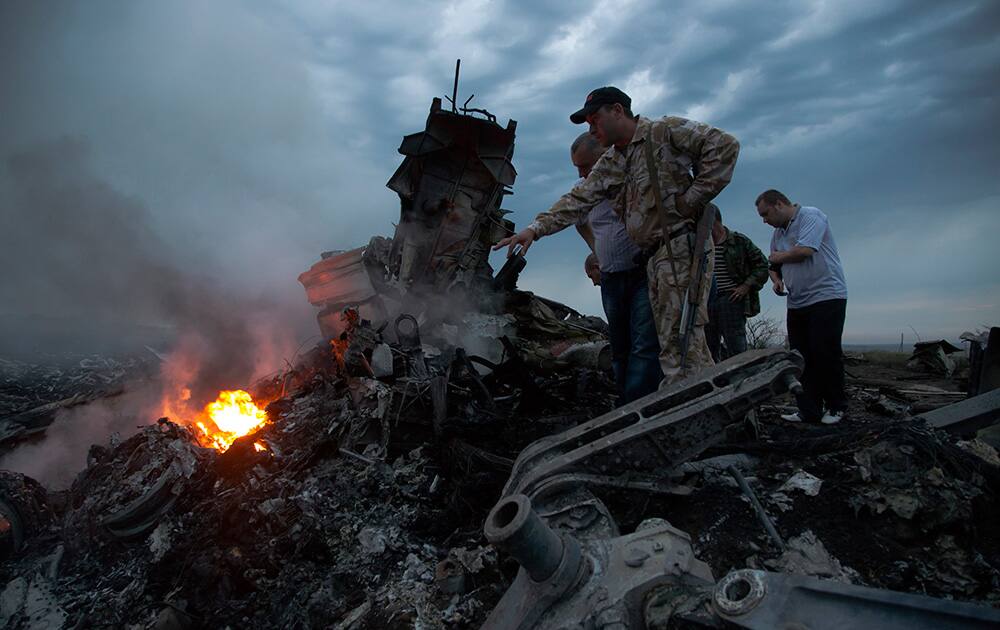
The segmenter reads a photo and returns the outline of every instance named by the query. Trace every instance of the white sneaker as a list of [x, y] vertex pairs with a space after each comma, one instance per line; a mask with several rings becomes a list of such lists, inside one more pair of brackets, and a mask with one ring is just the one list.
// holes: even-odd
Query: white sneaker
[[834, 412], [826, 411], [821, 419], [822, 424], [830, 425], [839, 423], [844, 417], [844, 412], [840, 411]]
[[783, 414], [780, 416], [782, 420], [789, 422], [802, 422], [803, 420], [801, 416], [800, 416], [798, 412], [796, 412], [789, 414]]

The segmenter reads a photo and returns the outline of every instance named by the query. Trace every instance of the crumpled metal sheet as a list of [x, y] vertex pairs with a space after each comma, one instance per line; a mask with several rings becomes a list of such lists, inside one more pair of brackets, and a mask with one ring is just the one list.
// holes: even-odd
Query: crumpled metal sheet
[[401, 217], [396, 229], [388, 267], [391, 275], [407, 288], [419, 283], [445, 290], [456, 283], [469, 285], [477, 274], [490, 280], [491, 272], [483, 273], [490, 246], [506, 230], [500, 205], [505, 190], [514, 183], [516, 172], [512, 164], [516, 123], [511, 120], [505, 128], [490, 120], [442, 109], [440, 99], [433, 99], [424, 131], [404, 137], [398, 151], [406, 157], [386, 185], [400, 195]]

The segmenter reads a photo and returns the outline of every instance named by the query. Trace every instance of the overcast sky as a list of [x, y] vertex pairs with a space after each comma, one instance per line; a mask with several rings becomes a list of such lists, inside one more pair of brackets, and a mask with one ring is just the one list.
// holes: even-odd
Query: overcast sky
[[[397, 197], [383, 186], [401, 160], [396, 151], [402, 136], [422, 129], [432, 97], [450, 94], [455, 58], [462, 58], [461, 97], [517, 123], [515, 195], [504, 200], [519, 227], [547, 208], [575, 182], [567, 147], [582, 129], [567, 120], [591, 88], [614, 84], [631, 95], [635, 112], [652, 117], [679, 113], [721, 127], [739, 138], [743, 148], [733, 181], [717, 200], [729, 224], [766, 248], [771, 230], [756, 217], [752, 200], [770, 186], [827, 213], [845, 266], [849, 291], [845, 342], [895, 342], [900, 334], [955, 338], [961, 331], [1000, 323], [1000, 105], [1000, 2], [863, 0], [762, 2], [733, 0], [516, 3], [487, 1], [409, 2], [5, 2], [0, 5], [0, 266], [5, 277], [0, 312], [72, 311], [80, 298], [65, 287], [92, 286], [100, 299], [108, 272], [90, 267], [92, 247], [107, 267], [122, 267], [122, 241], [104, 241], [104, 223], [137, 225], [109, 232], [157, 262], [216, 279], [241, 292], [289, 303], [289, 328], [312, 332], [314, 313], [295, 278], [325, 250], [357, 247], [376, 234], [391, 235], [399, 213]], [[588, 312], [600, 314], [599, 294], [582, 273], [585, 246], [573, 230], [536, 243], [520, 285]], [[33, 209], [48, 180], [93, 193], [42, 216]], [[764, 310], [783, 318], [784, 302], [766, 292]], [[119, 318], [132, 316], [127, 300], [114, 309]]]

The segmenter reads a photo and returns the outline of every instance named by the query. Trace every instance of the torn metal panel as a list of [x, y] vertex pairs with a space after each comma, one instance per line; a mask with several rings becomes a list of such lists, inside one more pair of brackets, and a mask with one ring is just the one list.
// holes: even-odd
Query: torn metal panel
[[510, 121], [505, 129], [493, 121], [441, 109], [441, 99], [434, 98], [424, 131], [404, 137], [398, 151], [406, 157], [386, 185], [401, 197], [401, 217], [394, 236], [389, 265], [390, 274], [405, 288], [420, 284], [446, 289], [455, 284], [471, 286], [474, 275], [491, 278], [486, 263], [491, 244], [511, 229], [500, 208], [502, 197], [515, 180], [516, 172], [511, 162], [513, 153], [516, 122]]
[[39, 573], [35, 573], [29, 582], [25, 577], [17, 577], [9, 583], [0, 595], [0, 626], [5, 628], [12, 627], [25, 628], [29, 630], [58, 630], [65, 627], [68, 615], [59, 604], [54, 584]]
[[950, 405], [926, 412], [915, 417], [924, 420], [932, 427], [945, 430], [951, 433], [959, 435], [974, 435], [977, 430], [987, 427], [1000, 421], [1000, 388]]
[[[298, 277], [311, 303], [324, 308], [317, 318], [325, 338], [335, 338], [344, 330], [338, 314], [346, 307], [355, 307], [377, 327], [404, 312], [419, 314], [432, 307], [452, 315], [456, 306], [461, 309], [495, 301], [492, 272], [487, 260], [493, 243], [514, 230], [500, 206], [503, 196], [509, 193], [517, 174], [512, 164], [516, 123], [510, 120], [505, 128], [498, 125], [492, 115], [483, 118], [469, 114], [475, 110], [449, 111], [441, 108], [441, 99], [434, 99], [423, 131], [405, 136], [398, 150], [405, 158], [386, 185], [400, 196], [400, 219], [391, 240], [376, 236], [364, 247], [326, 257]], [[516, 273], [499, 283], [501, 287], [512, 286]], [[427, 299], [432, 292], [438, 299]], [[443, 293], [451, 299], [441, 301]]]
[[310, 303], [324, 308], [316, 315], [323, 337], [329, 339], [338, 337], [350, 327], [350, 323], [343, 315], [344, 310], [350, 308], [355, 309], [363, 319], [378, 323], [386, 321], [386, 310], [372, 279], [372, 271], [368, 261], [367, 248], [359, 248], [324, 258], [315, 264], [307, 271], [299, 275], [298, 279], [305, 289]]
[[914, 345], [913, 353], [907, 362], [907, 366], [913, 369], [922, 369], [932, 373], [945, 375], [950, 377], [956, 368], [955, 362], [949, 355], [962, 351], [946, 340], [935, 340], [937, 341], [920, 342]]
[[1000, 327], [992, 327], [987, 331], [977, 334], [969, 332], [964, 333], [960, 338], [970, 343], [969, 353], [970, 367], [968, 390], [969, 396], [975, 396], [995, 389], [1000, 388]]
[[376, 291], [363, 264], [364, 247], [325, 257], [315, 264], [308, 270], [299, 275], [298, 280], [305, 288], [309, 302], [317, 307], [332, 303], [356, 303], [365, 301], [375, 296]]

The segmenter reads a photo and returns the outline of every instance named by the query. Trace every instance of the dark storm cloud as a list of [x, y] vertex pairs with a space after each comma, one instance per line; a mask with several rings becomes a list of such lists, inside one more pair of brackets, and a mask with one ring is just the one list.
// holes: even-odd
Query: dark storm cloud
[[[68, 3], [5, 3], [3, 73], [7, 77], [0, 149], [6, 155], [64, 135], [86, 138], [91, 147], [93, 168], [122, 191], [146, 203], [160, 237], [219, 265], [246, 288], [263, 279], [273, 287], [280, 268], [282, 282], [323, 249], [351, 244], [331, 242], [336, 235], [360, 238], [393, 215], [373, 216], [378, 207], [368, 189], [355, 182], [380, 179], [365, 159], [353, 160], [343, 133], [350, 111], [324, 99], [315, 88], [321, 78], [309, 61], [310, 42], [286, 20], [252, 12], [239, 3], [194, 3], [137, 5], [116, 2]], [[300, 249], [311, 253], [291, 262], [287, 253]], [[336, 214], [347, 211], [357, 211], [350, 224]]]
[[[741, 3], [690, 3], [675, 11], [653, 11], [614, 32], [615, 20], [603, 23], [611, 28], [611, 36], [585, 32], [580, 46], [585, 67], [590, 53], [582, 50], [592, 35], [610, 68], [564, 82], [552, 81], [536, 99], [560, 104], [540, 114], [544, 122], [530, 127], [522, 123], [520, 172], [525, 175], [523, 156], [529, 128], [562, 129], [562, 139], [536, 163], [565, 164], [565, 148], [574, 133], [563, 120], [591, 87], [611, 82], [627, 88], [641, 113], [654, 116], [676, 112], [728, 129], [740, 138], [743, 148], [735, 179], [719, 199], [730, 223], [765, 246], [770, 233], [753, 214], [752, 201], [763, 188], [778, 186], [800, 202], [819, 206], [829, 213], [845, 260], [852, 297], [849, 337], [888, 339], [911, 323], [929, 335], [951, 335], [1000, 317], [1000, 290], [994, 270], [1000, 262], [988, 236], [1000, 227], [1000, 186], [995, 175], [1000, 159], [996, 86], [1000, 77], [1000, 8], [994, 3], [793, 3], [783, 6]], [[562, 248], [575, 250], [571, 257], [538, 246], [533, 254], [550, 268], [525, 272], [539, 281], [554, 268], [573, 269], [584, 253], [574, 235], [557, 237]], [[527, 186], [543, 210], [550, 202], [552, 188], [565, 188], [573, 178], [568, 171], [561, 178], [539, 180], [537, 191]], [[555, 282], [546, 283], [567, 300], [573, 294]], [[766, 297], [765, 301], [779, 314], [784, 304]], [[525, 223], [532, 211], [514, 216]]]
[[[776, 2], [706, 1], [662, 4], [648, 0], [523, 6], [519, 3], [471, 0], [454, 2], [285, 3], [265, 8], [251, 3], [5, 3], [0, 21], [5, 98], [0, 143], [1, 158], [67, 135], [87, 139], [94, 175], [148, 210], [150, 230], [181, 252], [178, 263], [208, 270], [227, 285], [271, 293], [302, 306], [296, 325], [313, 326], [295, 277], [325, 249], [358, 246], [374, 233], [389, 233], [398, 212], [395, 198], [383, 185], [400, 160], [395, 150], [402, 135], [421, 129], [431, 98], [450, 93], [455, 58], [464, 60], [460, 96], [518, 122], [516, 195], [505, 203], [522, 226], [573, 183], [567, 147], [580, 130], [567, 121], [591, 88], [613, 83], [629, 91], [643, 115], [683, 114], [734, 132], [744, 146], [734, 181], [719, 199], [730, 223], [765, 246], [770, 233], [753, 215], [752, 200], [761, 189], [774, 186], [829, 213], [845, 259], [851, 296], [849, 337], [894, 336], [910, 323], [935, 336], [1000, 318], [997, 260], [988, 235], [1000, 228], [996, 86], [1000, 64], [1000, 5], [990, 1]], [[583, 246], [573, 234], [548, 238], [533, 249], [525, 283], [591, 312], [600, 312], [599, 299], [580, 272]], [[784, 304], [768, 297], [767, 304], [779, 314]]]

